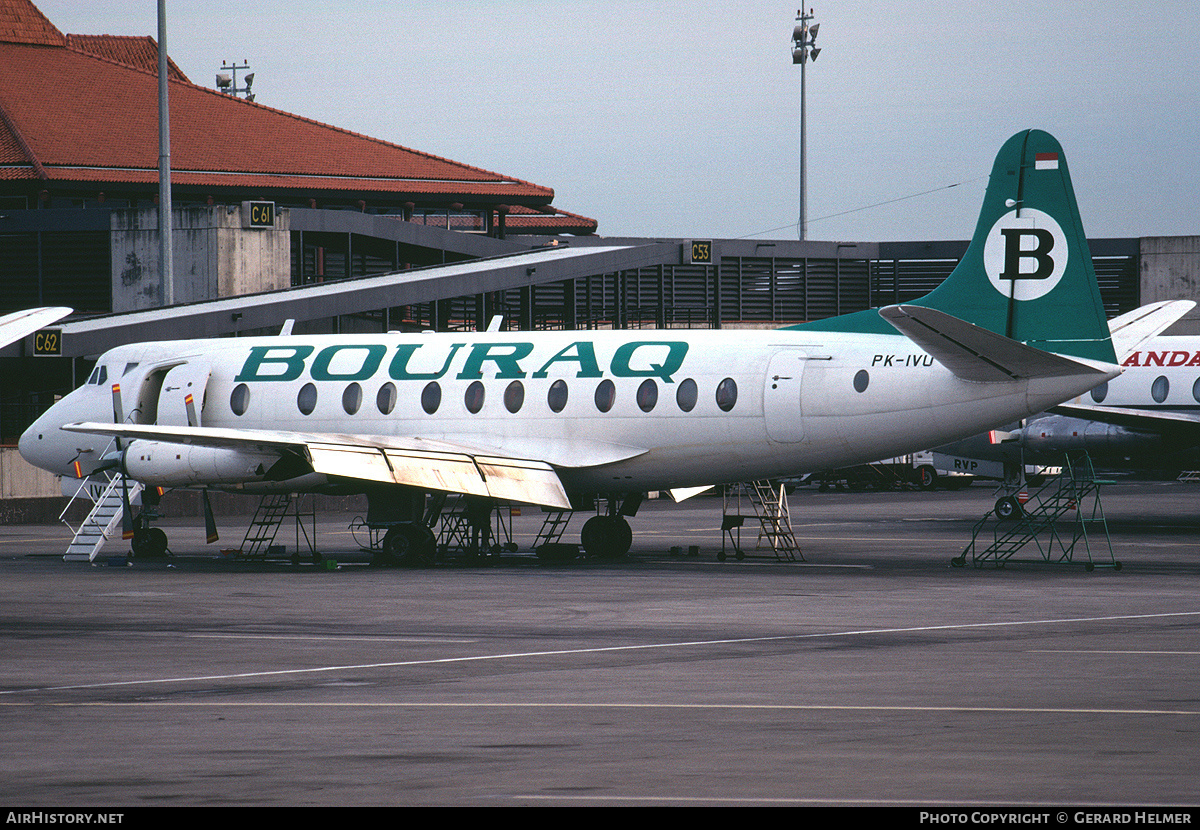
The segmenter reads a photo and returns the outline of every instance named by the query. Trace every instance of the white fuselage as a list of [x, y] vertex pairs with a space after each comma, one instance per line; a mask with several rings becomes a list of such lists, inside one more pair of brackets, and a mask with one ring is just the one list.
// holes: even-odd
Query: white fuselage
[[1078, 405], [1099, 405], [1181, 413], [1200, 411], [1200, 336], [1160, 335], [1149, 340], [1122, 361], [1123, 372], [1121, 376], [1071, 401]]
[[[78, 460], [86, 473], [111, 447], [110, 437], [61, 431], [61, 424], [114, 420], [112, 384], [119, 382], [124, 422], [428, 439], [552, 464], [569, 491], [631, 491], [678, 488], [781, 476], [863, 462], [937, 445], [1013, 421], [1085, 392], [1104, 377], [1095, 374], [993, 383], [967, 382], [955, 376], [902, 335], [792, 330], [758, 331], [657, 331], [398, 334], [271, 337], [125, 345], [103, 354], [89, 382], [54, 405], [22, 436], [21, 452], [30, 462], [69, 476]], [[219, 451], [196, 446], [174, 454], [190, 474], [155, 477], [153, 459], [139, 476], [149, 483], [253, 487], [262, 482], [263, 460], [243, 450], [224, 452], [247, 459], [245, 464], [213, 462]], [[194, 414], [190, 418], [183, 396], [193, 394]]]

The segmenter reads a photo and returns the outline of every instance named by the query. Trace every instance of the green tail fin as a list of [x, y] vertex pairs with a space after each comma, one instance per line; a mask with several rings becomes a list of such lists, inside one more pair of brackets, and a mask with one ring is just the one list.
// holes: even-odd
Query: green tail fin
[[1085, 234], [1082, 227], [1064, 153], [1056, 139], [1044, 132], [1029, 129], [1010, 138], [997, 154], [975, 233], [961, 262], [940, 286], [912, 304], [933, 308], [1046, 351], [1112, 363], [1116, 360]]

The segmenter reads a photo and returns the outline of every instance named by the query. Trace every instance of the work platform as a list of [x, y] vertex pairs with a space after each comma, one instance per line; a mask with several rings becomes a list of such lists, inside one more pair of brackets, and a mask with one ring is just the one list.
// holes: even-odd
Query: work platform
[[[1092, 571], [1098, 566], [1121, 570], [1121, 563], [1115, 559], [1100, 497], [1101, 485], [1115, 483], [1097, 478], [1091, 458], [1085, 454], [1071, 454], [1064, 458], [1061, 472], [1026, 498], [1011, 495], [997, 500], [996, 507], [985, 515], [974, 527], [971, 540], [962, 555], [951, 560], [954, 567], [963, 567], [969, 555], [974, 567], [993, 566], [999, 568], [1009, 563], [1058, 564], [1074, 564], [1076, 549], [1082, 544], [1085, 570]], [[1018, 559], [1017, 554], [1029, 547], [1036, 552], [1038, 556]], [[1097, 556], [1093, 556], [1093, 542], [1097, 547]], [[991, 543], [984, 544], [990, 535]]]

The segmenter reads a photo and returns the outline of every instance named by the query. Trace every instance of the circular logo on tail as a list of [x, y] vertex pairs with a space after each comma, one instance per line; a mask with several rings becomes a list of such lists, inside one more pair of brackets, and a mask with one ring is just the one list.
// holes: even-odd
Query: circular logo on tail
[[984, 249], [984, 267], [991, 284], [1006, 298], [1011, 296], [1018, 300], [1034, 300], [1047, 294], [1057, 285], [1065, 272], [1068, 258], [1068, 247], [1066, 237], [1061, 227], [1049, 214], [1035, 209], [1026, 208], [1007, 213], [996, 222], [987, 236]]

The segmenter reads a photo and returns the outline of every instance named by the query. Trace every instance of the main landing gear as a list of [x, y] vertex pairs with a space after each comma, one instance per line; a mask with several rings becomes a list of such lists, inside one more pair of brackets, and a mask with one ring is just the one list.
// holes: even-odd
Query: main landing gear
[[626, 517], [636, 515], [644, 494], [635, 493], [608, 497], [604, 506], [605, 512], [588, 519], [581, 530], [581, 546], [588, 555], [606, 559], [620, 558], [629, 552], [632, 544], [632, 532]]
[[597, 515], [587, 520], [581, 530], [581, 545], [587, 554], [607, 559], [618, 558], [629, 552], [632, 542], [632, 531], [626, 519], [620, 515]]
[[433, 566], [437, 547], [436, 537], [430, 527], [420, 522], [405, 522], [389, 528], [384, 537], [382, 544], [381, 560], [389, 564], [419, 568]]

